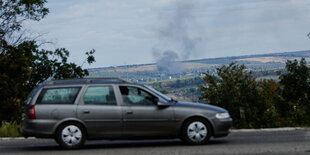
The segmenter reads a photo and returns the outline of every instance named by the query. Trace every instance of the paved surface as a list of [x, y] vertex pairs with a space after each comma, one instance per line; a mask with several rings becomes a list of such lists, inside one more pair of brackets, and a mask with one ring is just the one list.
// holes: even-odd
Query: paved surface
[[295, 130], [275, 131], [234, 131], [229, 136], [224, 138], [212, 139], [207, 145], [193, 146], [186, 145], [178, 140], [155, 140], [133, 141], [88, 141], [82, 149], [76, 150], [62, 150], [53, 140], [45, 139], [4, 139], [0, 140], [0, 154], [46, 154], [72, 154], [76, 155], [81, 154], [110, 154], [122, 155], [139, 154], [164, 154], [171, 155], [188, 154], [192, 155], [199, 154], [203, 155], [204, 154], [306, 154], [310, 155], [310, 129], [299, 129]]

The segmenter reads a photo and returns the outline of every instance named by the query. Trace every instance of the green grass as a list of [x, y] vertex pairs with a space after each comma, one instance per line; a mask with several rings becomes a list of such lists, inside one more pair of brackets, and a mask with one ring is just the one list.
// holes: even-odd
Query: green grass
[[0, 137], [18, 137], [22, 136], [22, 131], [23, 125], [21, 124], [19, 124], [15, 122], [10, 123], [8, 122], [3, 121], [1, 124], [2, 124], [0, 128]]

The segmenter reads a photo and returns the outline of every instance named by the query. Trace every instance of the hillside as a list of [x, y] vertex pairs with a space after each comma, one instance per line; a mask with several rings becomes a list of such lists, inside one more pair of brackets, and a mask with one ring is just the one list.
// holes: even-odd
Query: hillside
[[179, 65], [184, 69], [180, 72], [174, 73], [161, 72], [157, 70], [156, 64], [144, 64], [110, 67], [89, 69], [90, 77], [119, 77], [134, 82], [145, 83], [149, 85], [175, 99], [191, 101], [199, 101], [200, 91], [198, 86], [204, 84], [202, 80], [203, 72], [216, 73], [216, 67], [233, 62], [246, 65], [248, 70], [252, 71], [254, 76], [258, 79], [273, 79], [277, 80], [279, 74], [284, 72], [285, 64], [287, 60], [300, 59], [303, 57], [308, 61], [310, 61], [310, 51], [298, 51], [296, 52], [272, 53], [268, 54], [227, 57], [205, 59], [181, 61]]
[[[182, 71], [176, 73], [162, 72], [158, 71], [156, 64], [143, 64], [120, 66], [115, 67], [93, 68], [89, 69], [90, 77], [117, 77], [125, 79], [136, 82], [152, 82], [173, 79], [178, 79], [201, 76], [203, 72], [216, 73], [216, 67], [224, 64], [228, 64], [234, 62], [241, 64], [245, 64], [249, 70], [258, 71], [269, 71], [274, 76], [276, 71], [284, 67], [287, 60], [299, 59], [303, 57], [308, 61], [310, 61], [310, 50], [308, 51], [300, 51], [279, 53], [275, 53], [255, 55], [250, 55], [230, 57], [212, 58], [207, 59], [191, 60], [183, 61], [179, 62], [181, 67], [183, 68]], [[268, 75], [262, 75], [265, 76], [270, 76]]]

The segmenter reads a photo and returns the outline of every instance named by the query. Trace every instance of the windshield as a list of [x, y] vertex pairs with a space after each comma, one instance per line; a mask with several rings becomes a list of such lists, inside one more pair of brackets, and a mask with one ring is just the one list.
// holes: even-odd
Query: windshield
[[156, 94], [162, 98], [167, 101], [171, 101], [171, 98], [168, 97], [160, 92], [156, 90], [150, 86], [146, 85], [144, 85], [145, 87]]

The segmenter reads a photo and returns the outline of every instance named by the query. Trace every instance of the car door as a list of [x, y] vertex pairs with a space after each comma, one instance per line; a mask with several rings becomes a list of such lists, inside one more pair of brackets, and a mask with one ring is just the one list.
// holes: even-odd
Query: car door
[[157, 97], [141, 87], [129, 86], [119, 86], [120, 92], [122, 96], [122, 106], [124, 119], [123, 120], [123, 134], [129, 136], [160, 136], [171, 136], [174, 131], [175, 127], [174, 115], [173, 106], [161, 107], [157, 106], [158, 98]]
[[121, 124], [122, 114], [121, 108], [118, 104], [117, 99], [114, 92], [114, 87], [111, 85], [90, 85], [85, 88], [85, 93], [81, 96], [80, 103], [77, 108], [77, 112], [79, 119], [83, 120], [87, 126], [88, 136], [91, 138], [112, 138], [116, 137], [121, 136], [122, 132], [122, 122]]

